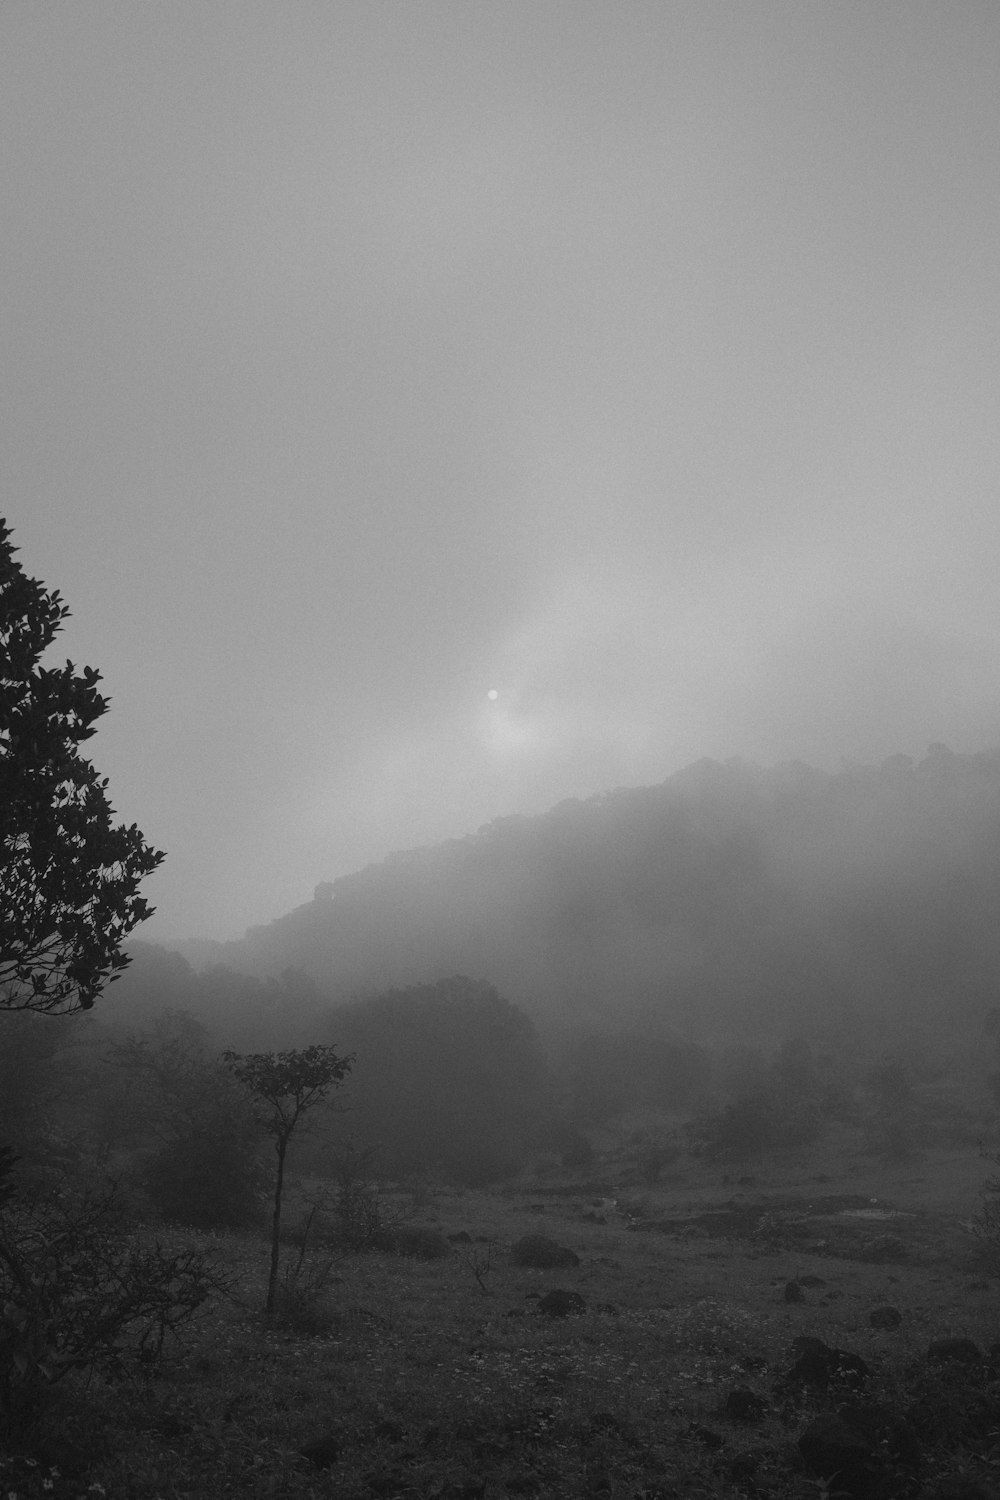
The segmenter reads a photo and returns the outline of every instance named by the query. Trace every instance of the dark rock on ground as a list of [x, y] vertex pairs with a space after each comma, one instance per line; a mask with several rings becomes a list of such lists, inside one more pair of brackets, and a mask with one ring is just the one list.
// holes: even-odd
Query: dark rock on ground
[[899, 1328], [902, 1322], [902, 1314], [898, 1309], [890, 1305], [882, 1305], [871, 1310], [869, 1314], [869, 1325], [874, 1328], [885, 1330], [894, 1330]]
[[936, 1362], [955, 1361], [968, 1364], [980, 1364], [983, 1357], [977, 1345], [970, 1339], [962, 1337], [951, 1337], [935, 1340], [929, 1346], [927, 1352], [927, 1360]]
[[485, 1479], [469, 1479], [449, 1482], [439, 1493], [439, 1500], [478, 1500], [486, 1494], [487, 1483]]
[[586, 1304], [582, 1296], [573, 1291], [557, 1288], [551, 1290], [538, 1300], [536, 1310], [539, 1314], [552, 1317], [562, 1317], [572, 1314], [579, 1314], [585, 1311]]
[[883, 1448], [842, 1415], [827, 1412], [816, 1417], [799, 1437], [798, 1446], [805, 1466], [809, 1473], [830, 1482], [832, 1491], [859, 1500], [896, 1500], [912, 1491], [913, 1475], [902, 1473]]
[[940, 1479], [931, 1487], [921, 1492], [919, 1500], [997, 1500], [997, 1492], [966, 1476], [956, 1475]]
[[922, 1490], [918, 1500], [997, 1500], [997, 1490], [989, 1490], [976, 1479], [970, 1479], [965, 1475], [949, 1475], [931, 1485], [930, 1490]]
[[723, 1410], [725, 1416], [730, 1419], [745, 1422], [754, 1422], [762, 1420], [769, 1410], [768, 1401], [746, 1386], [735, 1388], [728, 1393]]
[[902, 1261], [908, 1258], [907, 1245], [897, 1236], [886, 1234], [867, 1240], [861, 1248], [860, 1259], [877, 1264]]
[[418, 1259], [429, 1260], [445, 1258], [451, 1253], [448, 1242], [442, 1233], [433, 1227], [403, 1224], [378, 1232], [371, 1240], [373, 1248], [392, 1254]]
[[920, 1439], [912, 1425], [890, 1407], [879, 1402], [859, 1402], [842, 1406], [838, 1414], [846, 1424], [866, 1439], [873, 1449], [877, 1449], [896, 1464], [912, 1470], [918, 1468], [922, 1455]]
[[783, 1298], [786, 1303], [801, 1303], [806, 1300], [804, 1291], [798, 1281], [793, 1280], [786, 1283], [783, 1294]]
[[698, 1423], [691, 1422], [685, 1431], [683, 1436], [696, 1440], [710, 1451], [716, 1451], [724, 1446], [724, 1439], [721, 1434]]
[[472, 1237], [467, 1231], [463, 1230], [446, 1236], [449, 1242], [459, 1244], [468, 1244], [472, 1243]]
[[857, 1353], [828, 1346], [821, 1340], [806, 1335], [795, 1340], [793, 1345], [799, 1357], [786, 1373], [782, 1383], [789, 1386], [806, 1385], [825, 1390], [832, 1381], [859, 1388], [867, 1382], [871, 1373], [867, 1362]]
[[513, 1265], [543, 1269], [562, 1268], [579, 1265], [579, 1258], [572, 1250], [560, 1245], [548, 1236], [540, 1235], [528, 1235], [517, 1241], [511, 1248], [510, 1259]]
[[316, 1467], [322, 1469], [328, 1468], [340, 1458], [340, 1444], [332, 1434], [324, 1434], [302, 1446], [299, 1451], [300, 1455]]
[[739, 1357], [736, 1361], [737, 1366], [742, 1370], [749, 1372], [754, 1372], [766, 1369], [767, 1365], [766, 1359], [760, 1356], [746, 1354]]

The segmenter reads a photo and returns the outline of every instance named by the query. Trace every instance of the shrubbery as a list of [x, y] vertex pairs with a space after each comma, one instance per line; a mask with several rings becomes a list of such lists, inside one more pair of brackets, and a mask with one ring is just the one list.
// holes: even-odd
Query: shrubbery
[[130, 1222], [119, 1193], [108, 1186], [100, 1191], [64, 1192], [35, 1199], [10, 1191], [0, 1209], [0, 1431], [15, 1439], [39, 1418], [47, 1391], [75, 1371], [95, 1371], [111, 1379], [124, 1374], [131, 1360], [156, 1357], [166, 1336], [190, 1320], [210, 1297], [226, 1288], [225, 1279], [210, 1255], [188, 1249], [170, 1251], [141, 1233]]

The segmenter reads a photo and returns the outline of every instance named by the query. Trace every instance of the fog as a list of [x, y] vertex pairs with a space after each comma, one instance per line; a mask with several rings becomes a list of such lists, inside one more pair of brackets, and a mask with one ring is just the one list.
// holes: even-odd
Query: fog
[[[700, 759], [809, 763], [826, 772], [943, 742], [963, 756], [1000, 744], [996, 389], [1000, 14], [992, 4], [630, 3], [392, 0], [385, 3], [80, 6], [7, 4], [0, 19], [5, 357], [0, 389], [7, 514], [26, 571], [60, 590], [72, 611], [58, 653], [101, 668], [113, 706], [92, 747], [120, 814], [169, 855], [146, 892], [158, 908], [144, 939], [228, 938], [309, 902], [314, 887], [405, 850], [622, 786], [654, 785]], [[641, 932], [621, 949], [645, 973]]]

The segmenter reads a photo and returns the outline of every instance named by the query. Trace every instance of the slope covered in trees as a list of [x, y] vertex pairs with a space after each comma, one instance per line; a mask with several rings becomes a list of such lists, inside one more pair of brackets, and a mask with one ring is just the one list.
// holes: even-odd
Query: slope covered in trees
[[464, 839], [399, 854], [317, 889], [315, 900], [213, 952], [215, 961], [235, 970], [266, 977], [295, 967], [336, 999], [436, 981], [455, 972], [482, 977], [542, 1022], [578, 1024], [608, 1019], [673, 1027], [695, 1036], [770, 1033], [837, 1017], [856, 1026], [874, 1019], [938, 1022], [943, 1011], [982, 1015], [1000, 991], [1000, 751], [963, 757], [936, 745], [919, 764], [899, 755], [878, 767], [849, 766], [831, 775], [797, 763], [766, 770], [741, 762], [700, 762], [660, 784], [562, 803], [543, 816], [502, 818]]

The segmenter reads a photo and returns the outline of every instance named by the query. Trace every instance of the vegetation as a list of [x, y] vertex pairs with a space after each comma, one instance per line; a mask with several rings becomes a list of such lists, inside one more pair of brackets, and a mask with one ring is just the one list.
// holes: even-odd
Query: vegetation
[[286, 1158], [290, 1142], [307, 1115], [327, 1100], [331, 1088], [342, 1082], [351, 1069], [352, 1058], [339, 1055], [332, 1047], [315, 1045], [300, 1051], [240, 1056], [230, 1051], [224, 1054], [224, 1061], [238, 1080], [263, 1107], [263, 1126], [272, 1135], [277, 1159], [274, 1187], [271, 1233], [271, 1253], [265, 1311], [269, 1319], [274, 1310], [280, 1255], [281, 1212]]
[[0, 1007], [54, 1014], [90, 1009], [106, 983], [128, 964], [120, 945], [131, 930], [151, 913], [137, 889], [164, 857], [147, 844], [137, 827], [114, 826], [106, 782], [79, 750], [109, 705], [97, 690], [100, 674], [90, 667], [43, 668], [39, 663], [69, 613], [58, 595], [25, 574], [14, 556], [10, 528], [0, 519]]
[[501, 1179], [525, 1165], [548, 1106], [549, 1078], [534, 1027], [522, 1010], [500, 996], [492, 985], [455, 975], [431, 985], [415, 986], [354, 1003], [335, 1011], [337, 1033], [356, 1055], [350, 1099], [352, 1132], [362, 1140], [377, 1143], [383, 1168], [394, 1176], [427, 1169], [442, 1171], [471, 1186]]

